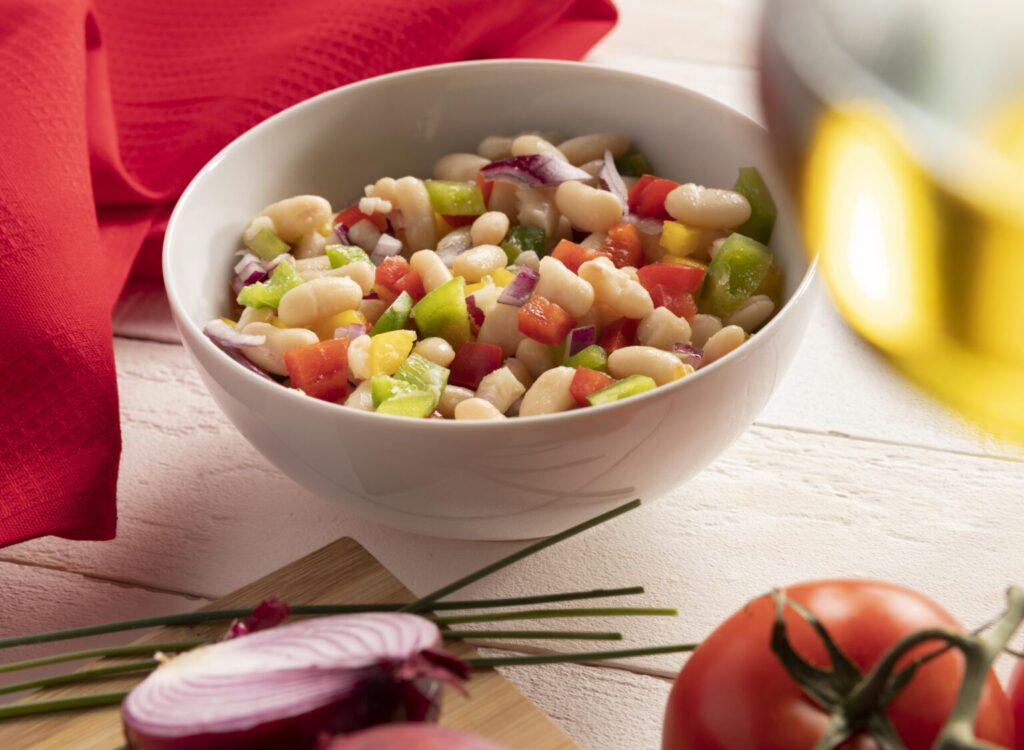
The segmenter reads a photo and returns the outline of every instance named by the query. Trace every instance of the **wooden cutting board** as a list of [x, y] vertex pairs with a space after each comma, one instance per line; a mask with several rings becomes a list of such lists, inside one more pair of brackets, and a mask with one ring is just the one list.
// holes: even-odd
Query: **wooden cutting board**
[[[415, 597], [357, 542], [344, 538], [228, 595], [204, 608], [212, 610], [253, 606], [272, 595], [293, 604], [315, 604], [356, 602], [405, 603]], [[445, 688], [441, 724], [479, 734], [514, 750], [579, 750], [579, 745], [515, 687], [494, 670], [476, 672], [466, 686], [470, 697], [466, 698], [450, 688]], [[0, 748], [7, 750], [112, 750], [123, 743], [118, 707], [60, 712], [37, 718], [27, 717], [0, 723]], [[26, 701], [127, 689], [142, 679], [124, 677], [35, 692]], [[142, 643], [219, 637], [228, 624], [220, 622], [200, 626], [164, 628], [135, 642]], [[446, 648], [463, 657], [475, 655], [474, 649], [464, 643], [452, 642]], [[105, 660], [105, 666], [120, 660]]]

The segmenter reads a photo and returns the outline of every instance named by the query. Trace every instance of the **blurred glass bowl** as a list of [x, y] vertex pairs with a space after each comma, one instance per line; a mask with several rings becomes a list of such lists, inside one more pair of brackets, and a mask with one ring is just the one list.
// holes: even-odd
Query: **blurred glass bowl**
[[1016, 0], [986, 0], [971, 3], [929, 0], [817, 0], [768, 0], [762, 40], [762, 96], [774, 146], [797, 198], [808, 249], [820, 254], [820, 266], [838, 308], [852, 327], [889, 357], [903, 373], [989, 431], [1024, 443], [1024, 44], [1024, 4]]

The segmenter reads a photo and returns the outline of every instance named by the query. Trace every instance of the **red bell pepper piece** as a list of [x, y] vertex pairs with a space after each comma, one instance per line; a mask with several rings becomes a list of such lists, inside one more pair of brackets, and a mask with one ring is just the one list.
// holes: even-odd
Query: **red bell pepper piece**
[[621, 268], [627, 266], [638, 268], [644, 263], [645, 256], [638, 230], [631, 222], [620, 222], [610, 228], [598, 252], [609, 256], [616, 267]]
[[460, 346], [450, 366], [450, 372], [448, 382], [453, 385], [469, 388], [473, 390], [477, 389], [483, 377], [502, 366], [504, 355], [501, 347], [490, 343], [466, 342]]
[[670, 192], [681, 184], [672, 180], [649, 175], [643, 175], [628, 192], [628, 204], [631, 213], [644, 218], [670, 219], [672, 217], [664, 210], [665, 199]]
[[379, 231], [383, 232], [387, 230], [388, 226], [387, 220], [384, 215], [379, 213], [367, 214], [362, 213], [359, 209], [358, 203], [343, 210], [336, 215], [334, 221], [334, 225], [343, 224], [347, 229], [362, 220], [367, 220], [373, 223]]
[[284, 361], [290, 377], [292, 385], [312, 397], [328, 401], [338, 401], [348, 394], [348, 366], [347, 351], [349, 342], [347, 338], [328, 340], [290, 350], [284, 354]]
[[557, 304], [545, 298], [535, 294], [518, 310], [518, 328], [520, 332], [532, 339], [549, 346], [555, 346], [562, 342], [575, 325], [575, 320], [567, 311]]
[[697, 314], [697, 304], [694, 296], [701, 289], [706, 273], [705, 269], [684, 264], [664, 263], [655, 263], [638, 269], [638, 280], [649, 292], [655, 307], [665, 307], [677, 315], [690, 319]]
[[613, 378], [605, 373], [581, 367], [576, 369], [576, 372], [570, 384], [570, 392], [578, 405], [582, 407], [588, 406], [587, 396], [615, 382]]
[[560, 261], [568, 268], [576, 274], [580, 266], [584, 263], [599, 257], [599, 253], [576, 243], [563, 239], [558, 244], [551, 253], [551, 256]]
[[620, 318], [605, 326], [598, 339], [598, 344], [609, 353], [621, 348], [634, 345], [639, 324], [639, 320], [624, 318]]
[[403, 290], [409, 293], [413, 300], [418, 301], [424, 297], [426, 293], [422, 279], [419, 273], [415, 269], [410, 269], [405, 275], [400, 278], [394, 283], [394, 287], [399, 296]]
[[448, 215], [442, 214], [442, 218], [452, 229], [470, 225], [479, 217], [475, 215], [464, 215], [460, 216], [456, 215]]
[[399, 287], [401, 280], [411, 272], [411, 268], [407, 260], [400, 256], [396, 255], [385, 258], [381, 264], [376, 268], [375, 277], [375, 286], [380, 290], [386, 290], [397, 297], [403, 289]]
[[679, 291], [668, 286], [659, 284], [648, 289], [653, 303], [655, 307], [664, 307], [670, 310], [673, 314], [690, 320], [698, 313], [698, 306], [692, 293]]

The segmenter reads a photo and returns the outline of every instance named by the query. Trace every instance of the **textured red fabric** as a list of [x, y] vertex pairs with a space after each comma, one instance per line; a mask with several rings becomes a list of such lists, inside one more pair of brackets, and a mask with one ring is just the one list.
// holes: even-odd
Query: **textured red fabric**
[[156, 272], [159, 244], [173, 201], [202, 164], [234, 137], [278, 110], [332, 87], [394, 70], [464, 59], [501, 56], [578, 58], [612, 27], [617, 16], [610, 0], [182, 0], [0, 0], [0, 170], [0, 546], [47, 534], [79, 539], [105, 539], [115, 535], [115, 495], [120, 441], [110, 322], [112, 307], [141, 247], [136, 272]]

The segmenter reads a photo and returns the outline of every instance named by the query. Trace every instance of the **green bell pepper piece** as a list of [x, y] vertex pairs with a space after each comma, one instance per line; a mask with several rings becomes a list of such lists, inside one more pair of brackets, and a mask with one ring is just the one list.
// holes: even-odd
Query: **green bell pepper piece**
[[735, 233], [730, 235], [715, 255], [708, 268], [699, 305], [700, 311], [724, 318], [736, 310], [760, 288], [772, 266], [772, 254], [764, 244], [740, 234]]
[[372, 402], [375, 409], [384, 402], [396, 396], [412, 392], [419, 389], [415, 386], [405, 382], [397, 380], [392, 376], [381, 374], [371, 376], [371, 392]]
[[371, 337], [379, 334], [402, 329], [405, 325], [413, 308], [413, 298], [404, 290], [395, 300], [381, 315], [371, 329], [369, 334]]
[[395, 380], [409, 385], [419, 390], [430, 392], [436, 397], [431, 409], [435, 408], [447, 383], [449, 375], [449, 369], [435, 363], [416, 353], [411, 353], [400, 366], [393, 376]]
[[539, 227], [520, 225], [511, 228], [500, 246], [505, 251], [509, 264], [513, 264], [522, 252], [531, 251], [535, 252], [540, 258], [546, 254], [547, 240], [545, 229]]
[[237, 299], [238, 304], [256, 308], [276, 308], [286, 292], [302, 284], [304, 280], [289, 262], [281, 262], [276, 267], [267, 282], [259, 282], [245, 286], [239, 293]]
[[621, 176], [640, 177], [646, 174], [654, 174], [653, 170], [647, 158], [641, 153], [633, 152], [625, 155], [614, 160], [616, 166]]
[[565, 365], [571, 367], [582, 367], [605, 373], [609, 372], [607, 364], [608, 358], [607, 352], [601, 347], [597, 345], [590, 345], [567, 359]]
[[457, 276], [426, 294], [412, 309], [411, 314], [415, 322], [421, 338], [436, 336], [443, 338], [456, 349], [471, 338], [468, 308], [465, 299], [465, 281], [463, 277]]
[[265, 260], [271, 260], [281, 254], [289, 251], [289, 245], [279, 238], [277, 234], [271, 229], [265, 228], [258, 232], [255, 236], [246, 243], [247, 247], [255, 254]]
[[365, 251], [356, 246], [349, 246], [337, 244], [326, 246], [325, 251], [330, 263], [332, 269], [338, 268], [353, 262], [364, 262], [372, 264], [370, 258]]
[[425, 180], [425, 184], [433, 208], [438, 214], [456, 216], [470, 216], [482, 214], [487, 211], [481, 190], [475, 182], [446, 181], [442, 180]]
[[607, 386], [586, 397], [591, 406], [596, 406], [611, 403], [652, 390], [656, 387], [656, 383], [651, 377], [644, 375], [632, 375], [617, 382]]
[[734, 189], [746, 197], [751, 207], [751, 216], [745, 223], [738, 227], [734, 231], [762, 243], [767, 244], [770, 240], [777, 215], [777, 208], [769, 190], [760, 173], [755, 167], [741, 167]]
[[433, 412], [436, 405], [434, 393], [425, 391], [415, 391], [395, 396], [383, 402], [376, 409], [377, 413], [387, 414], [415, 418], [425, 418]]

